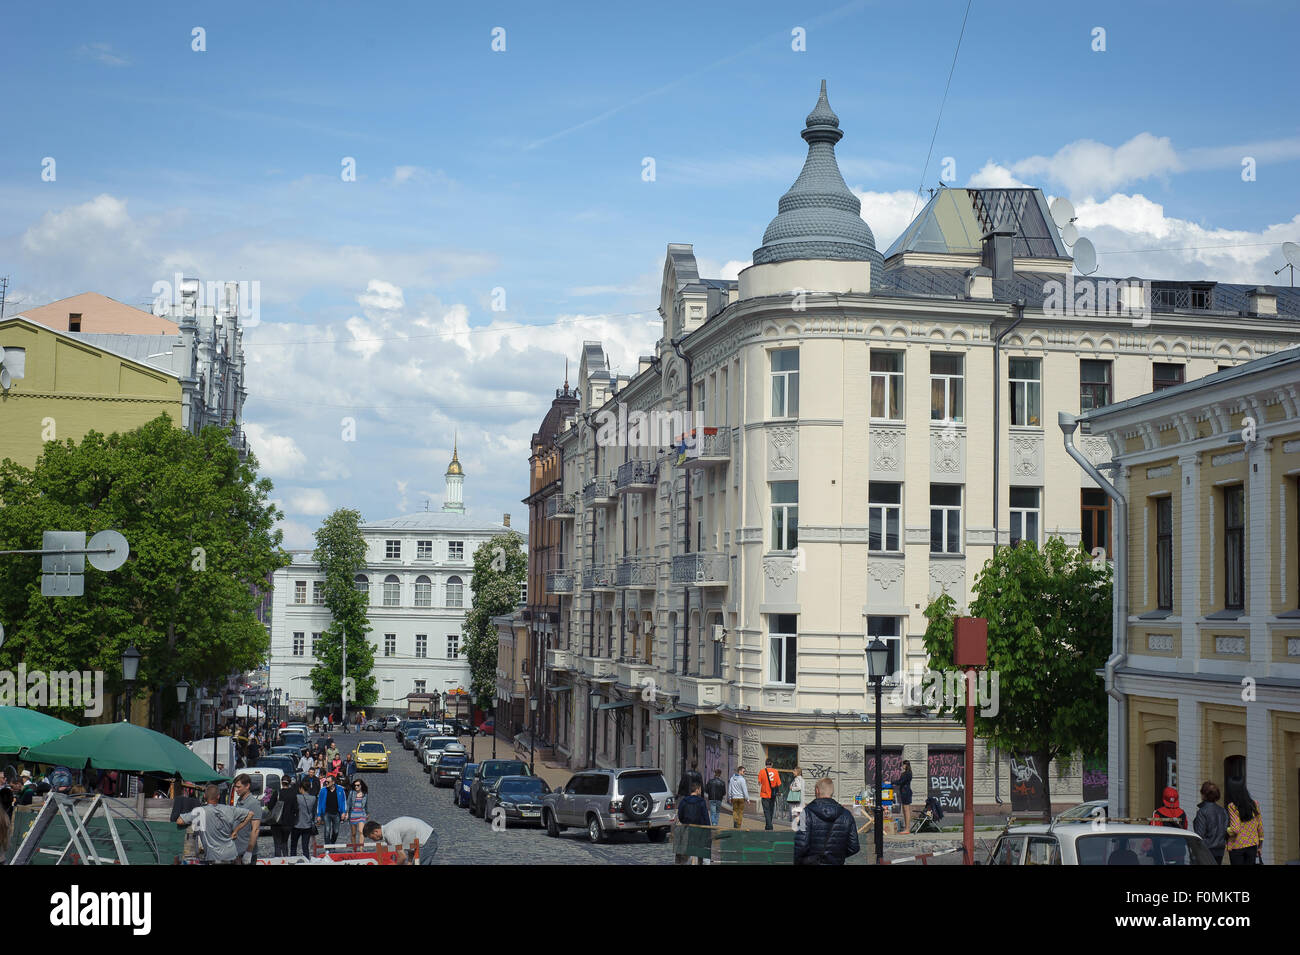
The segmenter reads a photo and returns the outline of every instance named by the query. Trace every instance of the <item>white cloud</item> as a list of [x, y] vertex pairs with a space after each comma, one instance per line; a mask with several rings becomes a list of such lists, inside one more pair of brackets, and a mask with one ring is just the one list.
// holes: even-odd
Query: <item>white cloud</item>
[[872, 229], [877, 249], [883, 253], [894, 242], [924, 205], [924, 201], [918, 199], [915, 191], [873, 192], [856, 187], [852, 190], [862, 202], [862, 217]]
[[1011, 164], [1010, 169], [1016, 176], [1040, 180], [1044, 179], [1063, 185], [1070, 195], [1091, 196], [1118, 188], [1123, 185], [1155, 177], [1164, 177], [1183, 170], [1184, 165], [1168, 137], [1159, 137], [1143, 131], [1116, 148], [1086, 138], [1067, 144], [1050, 157], [1032, 156]]
[[261, 473], [271, 477], [295, 477], [300, 475], [306, 463], [306, 457], [300, 449], [292, 436], [274, 434], [257, 423], [245, 420], [242, 426], [253, 452], [258, 460]]
[[971, 188], [1022, 188], [1028, 185], [1015, 177], [1009, 169], [990, 160], [972, 176], [967, 185]]
[[315, 548], [315, 528], [300, 522], [285, 519], [276, 523], [276, 527], [283, 532], [283, 548], [294, 550], [309, 550]]
[[357, 300], [364, 310], [390, 311], [399, 310], [404, 307], [405, 303], [402, 289], [394, 284], [376, 279], [372, 279], [368, 282], [366, 291], [359, 296]]
[[97, 42], [83, 45], [78, 52], [81, 57], [93, 59], [101, 64], [113, 67], [129, 66], [131, 61], [126, 57], [114, 51], [111, 44]]
[[284, 509], [288, 512], [296, 515], [319, 516], [327, 514], [331, 510], [328, 499], [323, 490], [316, 488], [299, 488], [291, 491], [288, 503]]

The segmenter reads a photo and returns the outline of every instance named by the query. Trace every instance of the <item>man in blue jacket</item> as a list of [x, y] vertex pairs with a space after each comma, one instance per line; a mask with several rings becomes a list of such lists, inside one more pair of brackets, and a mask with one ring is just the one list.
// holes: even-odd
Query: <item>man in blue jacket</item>
[[337, 842], [341, 819], [347, 815], [347, 798], [344, 789], [336, 785], [335, 776], [326, 776], [324, 787], [320, 791], [317, 802], [317, 816], [322, 819], [324, 826], [323, 840], [326, 845]]
[[834, 783], [830, 778], [818, 779], [815, 790], [816, 798], [800, 815], [800, 824], [795, 837], [794, 861], [796, 865], [843, 865], [847, 856], [857, 854], [860, 848], [856, 823], [852, 813], [833, 799]]

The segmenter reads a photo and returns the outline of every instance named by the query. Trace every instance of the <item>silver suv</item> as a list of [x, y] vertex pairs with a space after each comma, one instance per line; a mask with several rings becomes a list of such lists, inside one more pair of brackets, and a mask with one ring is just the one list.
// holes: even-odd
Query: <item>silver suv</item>
[[675, 800], [660, 770], [653, 768], [622, 768], [609, 770], [592, 770], [575, 774], [565, 786], [542, 796], [542, 823], [551, 837], [556, 837], [569, 826], [586, 828], [591, 843], [603, 843], [615, 832], [645, 831], [652, 842], [666, 842], [675, 817]]

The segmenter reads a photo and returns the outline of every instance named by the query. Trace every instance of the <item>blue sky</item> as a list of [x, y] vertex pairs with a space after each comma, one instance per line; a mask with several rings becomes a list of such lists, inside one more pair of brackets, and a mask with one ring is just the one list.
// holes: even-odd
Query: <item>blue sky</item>
[[[11, 276], [13, 298], [31, 306], [90, 289], [139, 305], [175, 273], [261, 281], [261, 323], [247, 332], [249, 430], [284, 505], [289, 543], [304, 545], [323, 512], [346, 504], [375, 519], [439, 503], [453, 431], [459, 430], [470, 512], [495, 519], [509, 509], [522, 521], [528, 440], [581, 339], [602, 339], [623, 371], [649, 348], [665, 244], [691, 241], [706, 273], [732, 276], [749, 258], [803, 160], [799, 130], [824, 77], [844, 131], [839, 160], [883, 249], [910, 218], [966, 3], [749, 4], [501, 4], [466, 7], [428, 3], [33, 5], [8, 9], [3, 40], [7, 133], [0, 148], [0, 273]], [[1022, 182], [1071, 198], [1108, 274], [1271, 282], [1283, 239], [1300, 240], [1300, 135], [1291, 102], [1300, 11], [1287, 3], [993, 3], [974, 0], [925, 183], [937, 185], [945, 156], [954, 159], [956, 185]], [[341, 442], [341, 417], [358, 418], [357, 441]], [[356, 182], [340, 179], [344, 157], [356, 159]], [[1242, 181], [1244, 156], [1256, 158], [1256, 180]], [[191, 50], [193, 28], [205, 29], [206, 52]], [[505, 52], [492, 51], [493, 28], [505, 28]], [[505, 311], [491, 310], [493, 288], [505, 289]], [[40, 179], [45, 157], [55, 159], [55, 181]], [[806, 51], [792, 50], [793, 29], [806, 31]], [[1093, 28], [1105, 29], [1105, 52], [1093, 51]], [[655, 180], [642, 179], [644, 158], [654, 158]]]

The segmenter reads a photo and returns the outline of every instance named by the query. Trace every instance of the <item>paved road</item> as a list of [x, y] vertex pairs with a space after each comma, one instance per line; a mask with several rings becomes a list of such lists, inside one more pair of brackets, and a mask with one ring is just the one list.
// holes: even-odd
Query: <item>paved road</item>
[[[369, 789], [370, 815], [382, 823], [397, 816], [409, 815], [423, 819], [433, 826], [439, 838], [439, 849], [434, 861], [438, 864], [670, 864], [674, 861], [670, 844], [651, 844], [644, 835], [629, 834], [601, 847], [589, 843], [584, 832], [567, 831], [556, 839], [548, 838], [542, 829], [512, 827], [505, 831], [494, 831], [489, 823], [453, 806], [450, 789], [434, 787], [412, 754], [396, 743], [394, 733], [332, 734], [341, 750], [351, 749], [360, 739], [380, 739], [391, 749], [389, 773], [369, 772], [362, 774]], [[513, 752], [499, 744], [499, 758], [513, 758]], [[476, 741], [476, 756], [483, 756], [482, 738]], [[485, 751], [490, 754], [490, 738]]]

